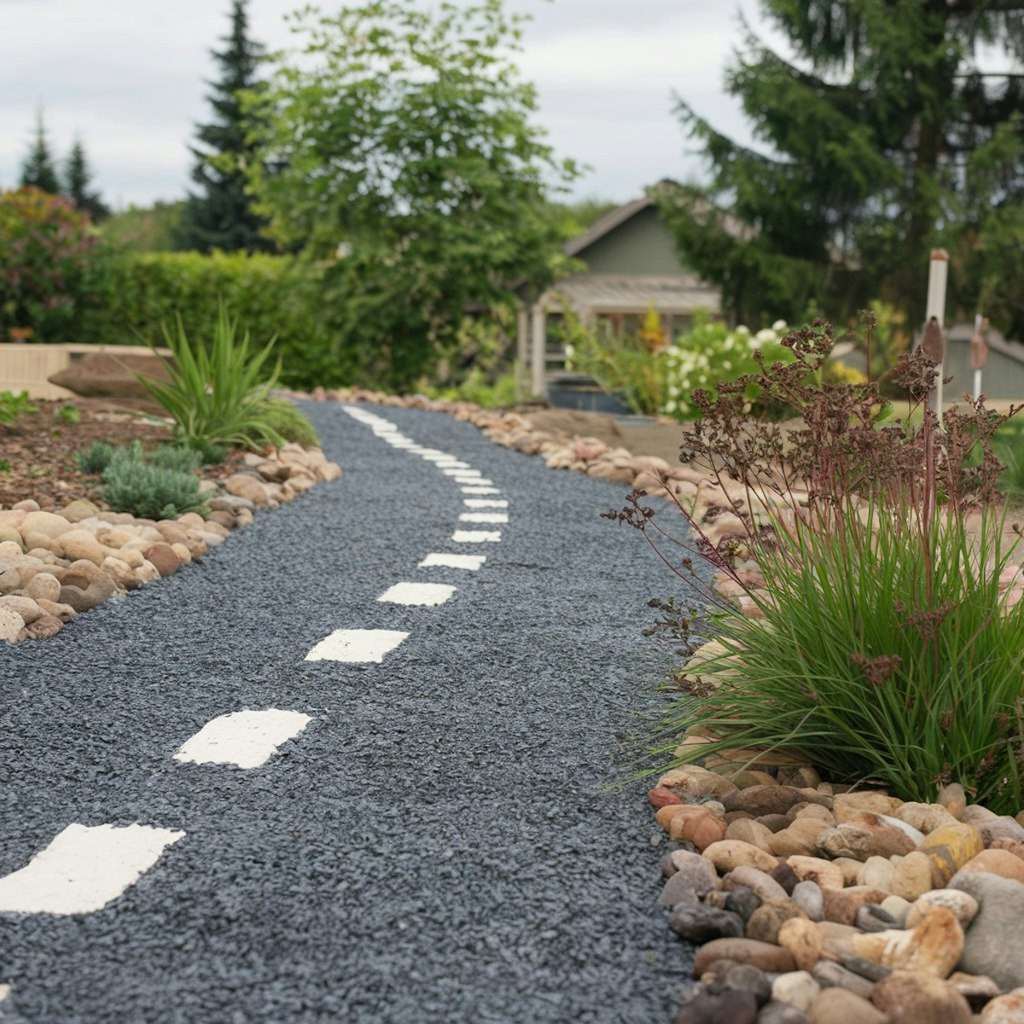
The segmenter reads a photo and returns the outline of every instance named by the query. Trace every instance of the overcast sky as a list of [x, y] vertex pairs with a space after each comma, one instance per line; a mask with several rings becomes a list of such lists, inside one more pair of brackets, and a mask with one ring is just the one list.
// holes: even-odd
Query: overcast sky
[[[229, 0], [0, 0], [0, 186], [14, 186], [32, 138], [36, 108], [43, 107], [51, 147], [62, 159], [77, 134], [82, 140], [104, 199], [116, 207], [184, 197], [191, 161], [187, 146], [196, 123], [209, 119], [205, 81], [218, 73], [208, 52], [228, 30]], [[722, 93], [722, 68], [740, 38], [738, 11], [756, 22], [755, 0], [510, 0], [508, 8], [533, 15], [518, 62], [524, 76], [539, 88], [539, 120], [559, 155], [573, 158], [593, 168], [575, 187], [576, 196], [626, 201], [662, 177], [698, 177], [701, 170], [672, 112], [671, 92], [676, 91], [723, 130], [748, 140], [736, 102]], [[250, 35], [273, 50], [295, 44], [283, 16], [301, 5], [298, 0], [249, 0]], [[324, 11], [336, 9], [335, 3], [320, 3]]]

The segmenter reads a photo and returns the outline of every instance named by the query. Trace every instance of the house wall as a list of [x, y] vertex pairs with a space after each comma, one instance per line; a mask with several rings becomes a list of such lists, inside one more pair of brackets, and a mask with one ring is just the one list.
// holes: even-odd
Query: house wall
[[585, 262], [590, 274], [677, 275], [686, 268], [681, 264], [669, 231], [658, 217], [654, 208], [646, 208], [577, 254], [576, 258]]
[[[981, 390], [988, 400], [1024, 402], [1024, 363], [990, 348], [986, 364], [982, 371]], [[954, 378], [944, 388], [944, 403], [960, 402], [965, 391], [970, 395], [973, 385], [973, 373], [969, 359], [969, 346], [967, 342], [951, 341], [948, 346], [947, 360], [943, 367], [944, 376]]]

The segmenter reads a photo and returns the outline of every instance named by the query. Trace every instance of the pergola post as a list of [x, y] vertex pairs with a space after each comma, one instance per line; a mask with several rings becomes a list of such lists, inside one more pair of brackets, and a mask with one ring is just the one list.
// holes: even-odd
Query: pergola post
[[531, 389], [533, 397], [543, 399], [546, 395], [546, 311], [542, 299], [535, 304], [532, 310], [532, 326]]
[[517, 403], [523, 400], [526, 383], [526, 368], [529, 355], [529, 312], [525, 305], [521, 305], [517, 312], [517, 331], [515, 377], [515, 390]]

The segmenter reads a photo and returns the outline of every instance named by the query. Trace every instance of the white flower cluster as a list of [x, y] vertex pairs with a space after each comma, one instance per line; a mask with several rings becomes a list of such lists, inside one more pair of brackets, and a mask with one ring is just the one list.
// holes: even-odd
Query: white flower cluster
[[777, 320], [772, 326], [753, 333], [744, 324], [730, 330], [720, 323], [700, 322], [661, 353], [667, 363], [666, 400], [661, 412], [683, 419], [695, 411], [689, 400], [692, 392], [699, 388], [713, 388], [720, 382], [732, 380], [744, 374], [755, 372], [757, 367], [752, 353], [768, 344], [778, 344], [785, 334], [788, 326], [784, 320]]

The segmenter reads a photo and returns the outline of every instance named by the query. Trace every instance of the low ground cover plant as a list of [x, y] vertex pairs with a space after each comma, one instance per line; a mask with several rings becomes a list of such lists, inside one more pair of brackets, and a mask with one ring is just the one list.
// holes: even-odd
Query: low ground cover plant
[[[140, 443], [136, 441], [132, 445], [113, 449], [102, 473], [103, 482], [102, 497], [112, 510], [128, 512], [138, 517], [157, 520], [177, 518], [187, 512], [203, 512], [205, 508], [200, 488], [200, 480], [193, 471], [198, 464], [196, 453], [177, 448], [178, 453], [187, 454], [192, 461], [190, 469], [184, 469], [184, 455], [166, 456], [173, 449], [163, 448], [147, 461]], [[162, 460], [159, 453], [164, 452]]]
[[[996, 812], [1020, 810], [1024, 746], [1024, 603], [1008, 600], [1005, 576], [1016, 545], [1004, 543], [996, 485], [1003, 468], [993, 450], [994, 439], [1007, 420], [978, 402], [938, 418], [924, 406], [936, 369], [919, 351], [903, 357], [893, 377], [918, 408], [919, 428], [894, 418], [874, 383], [819, 384], [815, 374], [832, 349], [831, 327], [818, 321], [811, 327], [789, 332], [781, 343], [794, 355], [790, 364], [760, 362], [757, 373], [691, 396], [703, 417], [682, 433], [686, 459], [702, 466], [730, 497], [727, 507], [705, 510], [676, 501], [691, 530], [681, 562], [665, 554], [672, 537], [636, 491], [623, 511], [608, 515], [639, 527], [679, 574], [698, 587], [710, 610], [692, 609], [669, 616], [691, 651], [711, 637], [722, 645], [694, 676], [684, 678], [663, 723], [668, 750], [685, 734], [696, 740], [676, 749], [676, 764], [716, 755], [741, 767], [762, 758], [795, 757], [811, 762], [836, 782], [878, 781], [904, 799], [932, 800], [938, 787], [955, 779]], [[751, 385], [800, 412], [803, 425], [788, 432], [745, 413]], [[719, 573], [742, 606], [724, 599], [697, 569], [701, 559]], [[968, 513], [984, 509], [977, 529], [968, 527]], [[720, 516], [730, 516], [731, 531], [715, 530]]]
[[16, 394], [8, 390], [0, 392], [0, 422], [5, 423], [14, 422], [20, 414], [36, 412], [37, 408], [31, 403], [27, 390]]

